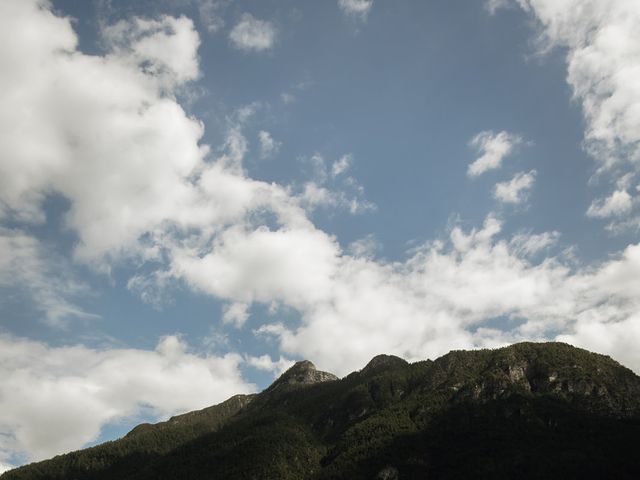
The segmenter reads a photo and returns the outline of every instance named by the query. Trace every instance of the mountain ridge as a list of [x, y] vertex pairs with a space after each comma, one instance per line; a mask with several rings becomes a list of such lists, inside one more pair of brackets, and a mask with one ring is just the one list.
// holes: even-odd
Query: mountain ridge
[[[629, 449], [640, 433], [640, 377], [608, 357], [560, 343], [523, 343], [492, 350], [457, 350], [433, 360], [410, 363], [390, 355], [377, 355], [362, 369], [339, 380], [334, 374], [318, 371], [310, 361], [298, 362], [261, 393], [245, 396], [235, 396], [215, 406], [181, 415], [155, 425], [138, 425], [122, 439], [13, 470], [1, 476], [1, 480], [75, 478], [79, 479], [224, 478], [426, 478], [501, 478], [517, 473], [522, 478], [559, 478], [566, 475], [593, 478], [613, 470], [619, 478], [637, 478], [640, 466]], [[505, 455], [496, 457], [501, 448]]]

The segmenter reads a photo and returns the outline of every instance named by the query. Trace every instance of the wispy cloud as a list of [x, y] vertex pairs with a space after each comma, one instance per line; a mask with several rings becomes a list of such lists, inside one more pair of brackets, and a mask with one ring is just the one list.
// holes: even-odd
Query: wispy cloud
[[338, 5], [343, 12], [349, 15], [358, 17], [365, 21], [373, 5], [373, 0], [338, 0]]
[[226, 0], [197, 0], [198, 11], [200, 20], [209, 33], [215, 33], [221, 30], [225, 24], [222, 12], [229, 2]]
[[513, 0], [485, 0], [484, 8], [493, 16], [499, 9], [507, 7], [511, 5]]
[[43, 312], [45, 321], [48, 325], [58, 327], [65, 326], [67, 321], [74, 318], [87, 319], [99, 318], [97, 315], [89, 313], [73, 302], [76, 298], [88, 296], [89, 288], [74, 276], [70, 265], [62, 258], [47, 251], [38, 239], [19, 230], [11, 230], [0, 227], [0, 288], [16, 288], [26, 292], [36, 308]]
[[350, 167], [353, 161], [353, 156], [350, 154], [346, 154], [341, 157], [332, 164], [331, 169], [331, 176], [335, 178], [340, 175], [347, 171]]
[[516, 146], [520, 145], [523, 141], [521, 136], [503, 131], [496, 133], [492, 131], [483, 131], [472, 138], [469, 143], [470, 147], [474, 148], [480, 156], [472, 163], [468, 166], [467, 175], [471, 177], [476, 177], [490, 170], [496, 169], [500, 168], [504, 159], [513, 152]]
[[515, 204], [519, 204], [526, 200], [528, 194], [535, 182], [537, 172], [533, 170], [527, 173], [523, 172], [518, 173], [509, 181], [497, 183], [494, 188], [494, 197], [501, 202]]
[[624, 190], [616, 190], [608, 197], [604, 199], [596, 200], [592, 203], [587, 211], [588, 216], [596, 218], [603, 218], [619, 216], [629, 213], [631, 211], [633, 204], [633, 200], [630, 194]]
[[262, 130], [258, 132], [258, 137], [260, 148], [260, 154], [261, 158], [267, 158], [276, 155], [282, 145], [282, 143], [277, 141], [273, 139], [272, 135], [268, 131]]
[[[538, 20], [539, 36], [538, 41], [543, 51], [556, 47], [566, 48], [567, 70], [567, 81], [573, 91], [574, 98], [581, 103], [586, 125], [584, 137], [586, 149], [598, 163], [598, 174], [608, 174], [614, 183], [629, 172], [640, 173], [640, 74], [640, 2], [621, 0], [571, 0], [560, 2], [553, 0], [518, 0], [517, 4]], [[607, 200], [593, 203], [588, 211], [588, 216], [601, 217], [626, 211], [629, 204], [628, 196], [617, 188]], [[503, 2], [499, 1], [490, 3], [500, 6]]]
[[267, 21], [258, 19], [249, 13], [244, 13], [239, 21], [230, 32], [229, 37], [233, 45], [237, 48], [246, 51], [264, 51], [272, 48], [276, 40], [277, 32], [273, 24]]

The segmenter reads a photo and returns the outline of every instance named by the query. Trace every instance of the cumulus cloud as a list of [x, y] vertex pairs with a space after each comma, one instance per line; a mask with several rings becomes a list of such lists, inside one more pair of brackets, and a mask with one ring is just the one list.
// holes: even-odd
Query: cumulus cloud
[[493, 193], [495, 198], [504, 203], [519, 204], [526, 200], [528, 193], [534, 185], [536, 176], [536, 171], [532, 169], [529, 173], [522, 172], [518, 173], [509, 181], [496, 184]]
[[129, 60], [156, 78], [169, 80], [174, 84], [179, 84], [197, 78], [199, 71], [197, 56], [197, 49], [199, 45], [199, 38], [191, 20], [184, 17], [176, 18], [164, 15], [160, 20], [151, 20], [140, 18], [135, 18], [131, 20], [122, 20], [112, 25], [106, 26], [102, 32], [103, 37], [113, 54], [124, 60]]
[[[452, 230], [448, 241], [428, 242], [403, 263], [384, 263], [334, 252], [331, 289], [317, 288], [308, 307], [302, 310], [302, 323], [296, 326], [288, 326], [278, 323], [262, 326], [261, 333], [276, 336], [285, 354], [313, 358], [318, 364], [342, 374], [362, 366], [375, 354], [381, 352], [393, 353], [414, 360], [437, 356], [451, 349], [494, 346], [524, 339], [539, 340], [553, 338], [559, 334], [573, 338], [576, 344], [612, 355], [638, 371], [640, 365], [638, 356], [628, 351], [618, 332], [626, 323], [636, 321], [640, 304], [634, 292], [640, 270], [640, 245], [629, 246], [620, 257], [593, 268], [574, 268], [570, 259], [547, 256], [536, 262], [531, 257], [556, 242], [557, 234], [519, 234], [511, 239], [500, 239], [501, 224], [495, 217], [488, 217], [483, 227], [466, 232], [457, 227]], [[588, 336], [579, 334], [584, 325], [599, 325], [604, 335], [611, 326], [611, 332], [597, 342], [590, 342]], [[495, 318], [503, 318], [506, 326], [498, 330], [489, 328], [485, 325]], [[317, 285], [322, 286], [322, 278], [316, 278]]]
[[474, 177], [479, 176], [487, 171], [500, 168], [504, 159], [514, 151], [515, 147], [522, 143], [522, 137], [503, 131], [496, 134], [492, 131], [482, 131], [470, 140], [469, 145], [477, 151], [480, 156], [475, 161], [469, 165], [467, 172], [467, 176]]
[[149, 22], [138, 20], [117, 23], [115, 28], [132, 42], [127, 46], [119, 41], [105, 57], [85, 55], [76, 50], [77, 41], [69, 20], [54, 16], [42, 1], [7, 1], [0, 4], [0, 19], [3, 45], [0, 49], [0, 61], [7, 72], [0, 81], [0, 201], [5, 206], [4, 214], [24, 221], [44, 222], [43, 200], [48, 192], [57, 192], [69, 200], [71, 205], [64, 222], [79, 235], [76, 257], [84, 260], [115, 254], [134, 247], [141, 233], [148, 231], [168, 216], [179, 219], [185, 215], [179, 209], [189, 200], [190, 190], [185, 180], [206, 155], [206, 148], [197, 145], [203, 131], [201, 123], [189, 117], [175, 99], [172, 90], [196, 76], [198, 38], [189, 19], [165, 19]]
[[[567, 81], [573, 90], [574, 98], [581, 103], [586, 124], [585, 137], [585, 149], [595, 158], [599, 165], [599, 173], [609, 173], [615, 179], [629, 171], [638, 173], [640, 169], [640, 28], [640, 3], [626, 0], [569, 0], [561, 2], [554, 0], [517, 0], [518, 4], [538, 20], [540, 33], [539, 42], [546, 49], [556, 46], [566, 48], [567, 70]], [[624, 197], [622, 193], [614, 192], [611, 198], [617, 195], [618, 201]], [[598, 211], [598, 205], [592, 206], [591, 215]]]
[[633, 200], [630, 194], [624, 190], [616, 190], [608, 197], [606, 199], [596, 200], [592, 203], [587, 211], [588, 216], [596, 218], [604, 218], [624, 215], [632, 210]]
[[605, 165], [618, 160], [637, 163], [640, 159], [640, 80], [638, 74], [640, 67], [640, 33], [636, 27], [640, 21], [640, 3], [622, 0], [571, 0], [560, 5], [550, 0], [520, 0], [521, 5], [536, 15], [543, 28], [544, 39], [552, 44], [567, 47], [568, 74], [567, 81], [572, 87], [576, 98], [582, 101], [583, 110], [588, 126], [585, 136], [589, 150]]
[[97, 438], [102, 427], [109, 423], [138, 415], [142, 412], [164, 418], [170, 415], [215, 404], [237, 393], [250, 393], [255, 387], [244, 382], [238, 370], [243, 358], [235, 354], [220, 356], [201, 356], [189, 353], [187, 345], [177, 336], [169, 336], [162, 339], [154, 350], [122, 349], [93, 349], [81, 346], [54, 347], [21, 338], [0, 336], [0, 374], [3, 380], [0, 386], [0, 460], [16, 454], [26, 454], [29, 460], [38, 460], [78, 448]]
[[279, 376], [291, 367], [294, 363], [294, 361], [281, 356], [276, 362], [268, 355], [263, 355], [258, 357], [254, 356], [250, 356], [246, 357], [246, 364], [260, 370], [270, 372], [276, 377]]
[[359, 17], [365, 21], [373, 5], [373, 0], [338, 0], [338, 5], [341, 10], [346, 14]]
[[273, 24], [267, 21], [258, 19], [249, 13], [244, 13], [238, 23], [234, 26], [229, 35], [230, 40], [236, 48], [247, 51], [261, 51], [270, 49], [275, 43], [277, 32]]
[[262, 130], [258, 133], [258, 137], [260, 146], [260, 155], [262, 158], [266, 158], [276, 154], [281, 147], [282, 143], [275, 140], [273, 138], [269, 132]]

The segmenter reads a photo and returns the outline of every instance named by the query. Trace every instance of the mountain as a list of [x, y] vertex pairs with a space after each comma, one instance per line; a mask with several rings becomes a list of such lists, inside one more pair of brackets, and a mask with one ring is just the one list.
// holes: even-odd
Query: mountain
[[310, 361], [298, 362], [261, 394], [235, 396], [218, 405], [175, 417], [164, 423], [139, 425], [121, 439], [12, 470], [0, 476], [0, 480], [46, 479], [137, 479], [427, 479], [508, 478], [540, 479], [557, 478], [640, 479], [640, 377], [610, 358], [560, 343], [522, 343], [495, 350], [454, 351], [434, 361], [428, 360], [410, 364], [400, 358], [387, 355], [376, 356], [363, 369], [340, 379], [329, 373], [318, 371]]

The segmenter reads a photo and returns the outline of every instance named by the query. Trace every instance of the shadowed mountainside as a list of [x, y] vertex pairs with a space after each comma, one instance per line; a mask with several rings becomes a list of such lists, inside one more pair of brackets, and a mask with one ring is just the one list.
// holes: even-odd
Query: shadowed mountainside
[[454, 351], [438, 359], [410, 364], [395, 356], [379, 355], [364, 368], [341, 379], [316, 369], [310, 361], [298, 362], [261, 394], [236, 396], [218, 405], [171, 418], [168, 422], [139, 425], [121, 439], [13, 470], [0, 476], [1, 480], [46, 479], [322, 479], [523, 478], [640, 478], [637, 444], [640, 437], [640, 377], [608, 357], [559, 343], [522, 343], [495, 350]]

